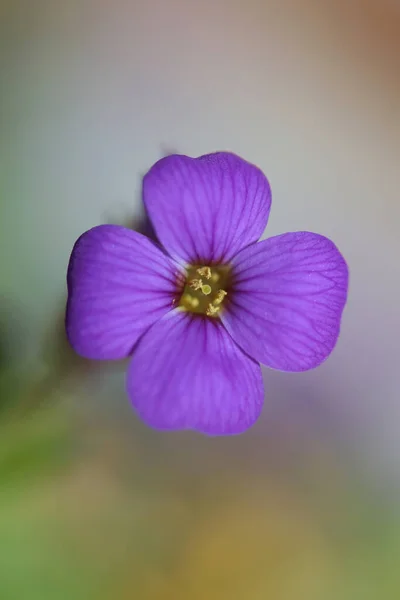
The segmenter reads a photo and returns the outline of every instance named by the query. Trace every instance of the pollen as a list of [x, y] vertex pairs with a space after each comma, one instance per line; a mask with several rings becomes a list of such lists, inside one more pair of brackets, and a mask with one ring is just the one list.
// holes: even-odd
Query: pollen
[[197, 269], [197, 273], [202, 276], [203, 276], [207, 279], [213, 278], [212, 277], [212, 272], [210, 267], [208, 266], [204, 266]]
[[194, 289], [196, 291], [202, 289], [203, 284], [201, 279], [194, 279], [189, 282], [190, 287]]
[[207, 316], [217, 316], [220, 310], [218, 306], [215, 306], [211, 303], [210, 303], [207, 308], [206, 313]]
[[214, 304], [218, 305], [222, 304], [223, 301], [227, 293], [226, 291], [221, 289], [221, 290], [218, 291], [216, 297], [214, 301]]
[[231, 270], [229, 266], [225, 265], [210, 266], [206, 265], [194, 265], [187, 268], [186, 279], [182, 284], [182, 290], [178, 305], [183, 310], [197, 314], [200, 314], [215, 318], [219, 316], [224, 309], [224, 305], [230, 289], [231, 283]]

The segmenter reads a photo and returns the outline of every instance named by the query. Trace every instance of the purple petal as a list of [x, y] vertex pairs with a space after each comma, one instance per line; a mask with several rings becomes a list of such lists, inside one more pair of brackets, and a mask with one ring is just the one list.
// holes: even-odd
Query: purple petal
[[238, 434], [249, 428], [257, 419], [261, 411], [263, 399], [263, 386], [260, 366], [239, 349], [220, 322], [215, 319], [192, 317], [185, 313], [174, 311], [158, 322], [143, 336], [134, 352], [127, 379], [127, 391], [140, 417], [151, 427], [162, 430], [194, 429], [210, 435]]
[[234, 275], [234, 286], [229, 307], [222, 315], [223, 322], [234, 339], [247, 353], [267, 366], [284, 371], [303, 371], [316, 367], [328, 357], [335, 345], [339, 334], [341, 316], [346, 301], [348, 284], [348, 269], [343, 257], [333, 243], [323, 236], [306, 232], [289, 233], [268, 239], [243, 250], [233, 261]]
[[179, 155], [174, 155], [163, 158], [152, 167], [143, 180], [143, 196], [146, 207], [159, 239], [171, 256], [187, 263], [197, 263], [228, 262], [238, 251], [259, 239], [267, 224], [271, 202], [271, 194], [269, 184], [266, 178], [258, 168], [231, 153], [220, 152], [196, 158]]
[[145, 237], [131, 230], [116, 225], [101, 225], [90, 230], [82, 235], [75, 244], [70, 260], [68, 271], [68, 297], [66, 321], [67, 335], [72, 346], [77, 353], [87, 358], [96, 359], [117, 359], [125, 357], [130, 354], [133, 347], [140, 335], [172, 308], [178, 273], [176, 264], [162, 253], [156, 245]]

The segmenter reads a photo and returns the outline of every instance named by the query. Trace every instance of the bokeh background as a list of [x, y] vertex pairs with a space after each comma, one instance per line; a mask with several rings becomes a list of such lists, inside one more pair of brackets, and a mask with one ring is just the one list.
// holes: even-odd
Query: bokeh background
[[[394, 0], [72, 0], [0, 0], [0, 286], [1, 290], [0, 441], [0, 600], [243, 600], [397, 600], [400, 596], [400, 378], [399, 374], [400, 216], [400, 8]], [[173, 150], [194, 156], [221, 149], [233, 151], [260, 166], [271, 180], [274, 201], [267, 234], [306, 229], [330, 236], [344, 253], [351, 269], [351, 287], [340, 340], [331, 358], [315, 371], [294, 375], [265, 370], [266, 402], [261, 420], [246, 435], [212, 440], [193, 433], [154, 433], [139, 422], [124, 394], [124, 363], [95, 364], [76, 357], [66, 344], [63, 328], [66, 267], [74, 241], [85, 229], [106, 222], [138, 226], [143, 218], [140, 194], [142, 174], [161, 156]]]

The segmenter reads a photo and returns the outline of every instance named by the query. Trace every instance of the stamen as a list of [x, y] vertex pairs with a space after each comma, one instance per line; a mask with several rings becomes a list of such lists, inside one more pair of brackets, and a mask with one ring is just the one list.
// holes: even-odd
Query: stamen
[[210, 267], [206, 266], [204, 266], [198, 269], [197, 268], [197, 273], [202, 276], [203, 276], [207, 279], [209, 279], [213, 276], [212, 275]]
[[219, 290], [216, 297], [214, 301], [214, 304], [219, 305], [223, 302], [224, 298], [227, 294], [228, 293], [224, 290]]
[[196, 291], [201, 290], [204, 295], [209, 295], [212, 291], [212, 290], [211, 286], [207, 284], [203, 284], [202, 280], [200, 279], [194, 279], [189, 282], [190, 287]]
[[215, 306], [211, 303], [210, 303], [207, 308], [206, 313], [207, 316], [214, 316], [219, 312], [220, 308], [219, 306]]
[[201, 279], [194, 279], [189, 282], [190, 287], [194, 289], [196, 291], [203, 288], [203, 284]]
[[182, 309], [196, 314], [200, 314], [215, 318], [218, 318], [223, 310], [226, 296], [229, 295], [230, 277], [230, 271], [229, 267], [225, 265], [219, 266], [205, 266], [201, 264], [187, 267], [187, 276], [183, 288], [179, 304]]

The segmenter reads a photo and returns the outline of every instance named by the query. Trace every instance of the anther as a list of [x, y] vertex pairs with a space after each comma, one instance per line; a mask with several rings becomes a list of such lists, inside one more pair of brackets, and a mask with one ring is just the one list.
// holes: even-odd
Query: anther
[[210, 303], [207, 308], [206, 313], [207, 316], [214, 316], [219, 312], [220, 308], [219, 306], [214, 306], [214, 305]]
[[194, 289], [195, 291], [203, 288], [203, 284], [201, 279], [194, 279], [189, 282], [190, 287]]
[[219, 290], [214, 301], [214, 304], [219, 305], [223, 302], [224, 298], [227, 294], [228, 293], [224, 290]]
[[202, 268], [197, 269], [197, 273], [202, 276], [203, 276], [207, 279], [210, 279], [212, 275], [210, 267], [206, 266], [200, 267]]

